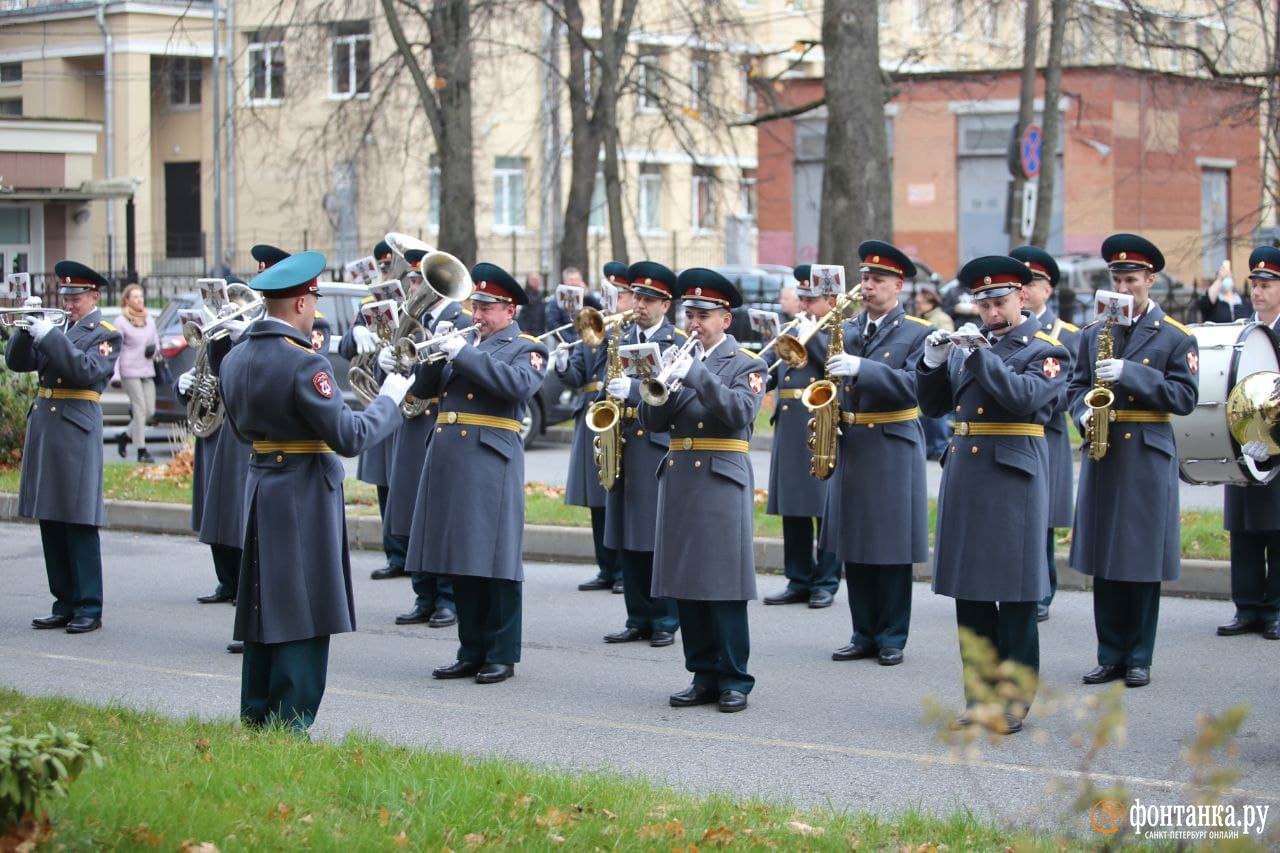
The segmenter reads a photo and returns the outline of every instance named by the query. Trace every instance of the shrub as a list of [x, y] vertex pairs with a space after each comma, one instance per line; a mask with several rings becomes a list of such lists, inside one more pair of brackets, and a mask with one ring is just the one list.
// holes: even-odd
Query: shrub
[[16, 373], [0, 368], [0, 467], [16, 465], [20, 462], [24, 440], [28, 413], [36, 394], [37, 378], [35, 373]]
[[76, 733], [62, 730], [50, 723], [47, 730], [28, 736], [15, 733], [11, 724], [0, 725], [0, 830], [10, 830], [26, 817], [35, 817], [39, 798], [46, 793], [66, 797], [70, 784], [89, 763], [101, 767], [102, 759], [92, 744], [82, 741]]

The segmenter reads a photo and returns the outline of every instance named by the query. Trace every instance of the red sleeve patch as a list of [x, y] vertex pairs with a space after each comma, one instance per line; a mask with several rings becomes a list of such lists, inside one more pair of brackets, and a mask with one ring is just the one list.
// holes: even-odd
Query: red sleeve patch
[[1052, 379], [1057, 377], [1061, 371], [1061, 365], [1059, 359], [1052, 357], [1046, 357], [1043, 362], [1043, 371], [1046, 376]]
[[529, 356], [531, 365], [535, 370], [540, 371], [542, 370], [544, 363], [544, 358], [540, 352], [534, 351]]
[[765, 385], [763, 374], [758, 372], [754, 372], [749, 375], [748, 380], [753, 393], [758, 394], [762, 393]]
[[98, 349], [100, 356], [106, 357], [111, 355], [112, 351], [112, 345], [110, 341], [104, 341], [99, 344]]
[[1186, 358], [1189, 368], [1193, 375], [1198, 374], [1198, 353], [1194, 351], [1189, 351], [1186, 356]]
[[333, 392], [332, 380], [326, 371], [319, 371], [313, 376], [312, 383], [318, 393], [327, 399], [332, 398]]

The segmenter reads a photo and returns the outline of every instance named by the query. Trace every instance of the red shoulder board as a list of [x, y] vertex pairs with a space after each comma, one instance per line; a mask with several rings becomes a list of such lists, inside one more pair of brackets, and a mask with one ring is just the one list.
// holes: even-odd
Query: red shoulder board
[[754, 372], [749, 374], [748, 381], [753, 393], [759, 394], [763, 391], [765, 384], [763, 374], [759, 372]]
[[326, 371], [319, 371], [313, 377], [312, 382], [317, 392], [327, 399], [332, 398], [333, 392], [332, 380]]

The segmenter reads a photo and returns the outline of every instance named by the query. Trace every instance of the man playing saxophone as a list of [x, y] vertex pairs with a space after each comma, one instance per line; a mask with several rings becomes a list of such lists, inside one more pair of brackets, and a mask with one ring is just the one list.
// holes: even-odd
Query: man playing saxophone
[[776, 364], [781, 359], [776, 345], [762, 355], [770, 369], [768, 386], [777, 396], [773, 417], [774, 435], [771, 446], [767, 512], [782, 517], [784, 571], [788, 585], [780, 592], [763, 598], [766, 605], [805, 604], [814, 609], [829, 607], [839, 584], [840, 566], [835, 553], [819, 548], [815, 559], [815, 525], [820, 539], [828, 483], [809, 474], [808, 422], [811, 416], [801, 402], [803, 391], [811, 382], [822, 377], [827, 356], [827, 331], [815, 327], [833, 308], [836, 296], [810, 281], [810, 265], [804, 263], [793, 270], [802, 320], [787, 333], [799, 341], [808, 338], [805, 349], [808, 360], [804, 365]]
[[[668, 432], [646, 429], [636, 418], [637, 407], [641, 404], [639, 380], [622, 376], [608, 380], [606, 395], [618, 401], [621, 409], [622, 477], [617, 486], [606, 494], [604, 545], [619, 554], [627, 617], [624, 629], [604, 636], [605, 643], [647, 641], [653, 647], [672, 646], [679, 621], [674, 600], [652, 596], [653, 566], [658, 507], [658, 480], [655, 474], [667, 453], [670, 441]], [[664, 352], [685, 342], [687, 335], [673, 326], [665, 317], [677, 279], [673, 271], [658, 263], [643, 260], [624, 270], [630, 283], [636, 320], [621, 336], [621, 344], [656, 343]]]
[[[961, 286], [971, 291], [985, 327], [987, 345], [958, 346], [947, 332], [931, 332], [916, 366], [921, 409], [932, 417], [954, 409], [957, 423], [943, 471], [938, 503], [933, 585], [935, 593], [955, 598], [967, 707], [958, 724], [981, 721], [1001, 734], [1020, 731], [1035, 694], [1039, 664], [1037, 604], [1049, 587], [1044, 554], [1049, 509], [1048, 480], [1049, 453], [1043, 429], [1052, 416], [1067, 379], [1062, 369], [1068, 355], [1061, 343], [1044, 332], [1030, 313], [1022, 310], [1022, 288], [1032, 277], [1024, 263], [1006, 256], [986, 256], [968, 262], [957, 275]], [[968, 639], [988, 643], [995, 660], [981, 661]], [[983, 662], [1002, 674], [998, 680], [984, 671]], [[1021, 665], [1006, 677], [1004, 663]], [[980, 705], [991, 716], [983, 720], [975, 706]], [[977, 689], [984, 680], [992, 691]]]
[[853, 629], [849, 643], [831, 654], [835, 661], [875, 658], [882, 667], [901, 664], [911, 622], [912, 564], [928, 560], [928, 522], [924, 435], [917, 405], [915, 364], [932, 325], [905, 313], [897, 301], [905, 279], [915, 276], [915, 267], [907, 255], [890, 244], [875, 240], [862, 243], [859, 248], [863, 310], [843, 324], [844, 351], [831, 354], [826, 367], [830, 377], [840, 383], [841, 433], [837, 467], [826, 494], [823, 547], [835, 552], [844, 564]]
[[[1107, 452], [1098, 455], [1086, 440], [1080, 474], [1070, 566], [1094, 578], [1093, 594], [1098, 666], [1082, 676], [1087, 685], [1123, 679], [1129, 688], [1149, 684], [1158, 616], [1161, 583], [1180, 577], [1180, 537], [1178, 460], [1171, 416], [1191, 413], [1198, 399], [1198, 346], [1190, 330], [1168, 316], [1148, 296], [1165, 259], [1154, 244], [1135, 234], [1114, 234], [1102, 243], [1102, 255], [1110, 267], [1114, 289], [1134, 296], [1132, 325], [1115, 327], [1110, 343], [1102, 333], [1105, 324], [1096, 321], [1083, 329], [1068, 392], [1071, 414], [1087, 436], [1093, 414], [1085, 402], [1098, 382], [1109, 383], [1114, 397]], [[1099, 348], [1111, 344], [1112, 358], [1099, 359]]]
[[637, 411], [642, 428], [670, 433], [670, 452], [658, 471], [659, 484], [652, 595], [677, 599], [686, 667], [694, 676], [690, 687], [669, 697], [672, 707], [717, 703], [721, 712], [743, 711], [755, 680], [746, 670], [750, 647], [746, 605], [756, 594], [753, 536], [754, 479], [749, 454], [749, 440], [765, 389], [765, 364], [726, 333], [742, 296], [728, 280], [714, 271], [696, 268], [684, 271], [677, 279], [689, 333], [700, 346], [676, 359], [666, 378], [684, 386], [665, 394], [664, 400], [648, 395]]

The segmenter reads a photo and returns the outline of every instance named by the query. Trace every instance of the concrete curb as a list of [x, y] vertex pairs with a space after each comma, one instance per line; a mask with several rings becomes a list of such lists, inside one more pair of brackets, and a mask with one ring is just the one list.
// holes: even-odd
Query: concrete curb
[[[109, 528], [172, 535], [195, 536], [190, 527], [190, 505], [118, 500], [110, 500], [106, 502]], [[591, 531], [586, 528], [529, 524], [524, 528], [523, 555], [526, 560], [584, 563], [593, 563], [595, 559]], [[1227, 561], [1183, 559], [1181, 580], [1163, 584], [1162, 593], [1170, 595], [1224, 599], [1230, 599], [1230, 567]], [[382, 548], [381, 521], [377, 516], [349, 515], [347, 519], [348, 542], [352, 549], [377, 550]], [[783, 567], [783, 552], [781, 539], [757, 537], [754, 543], [756, 565], [759, 573], [780, 574]], [[1066, 554], [1058, 553], [1057, 559], [1060, 589], [1089, 589], [1092, 579], [1066, 566]], [[0, 521], [31, 523], [29, 519], [19, 518], [17, 496], [11, 493], [0, 493]], [[913, 574], [917, 581], [928, 581], [931, 577], [927, 563], [914, 565]]]
[[[573, 427], [565, 425], [557, 425], [548, 428], [543, 435], [540, 440], [550, 444], [572, 445]], [[750, 450], [755, 451], [761, 451], [768, 452], [772, 445], [772, 434], [754, 434], [750, 440]]]

